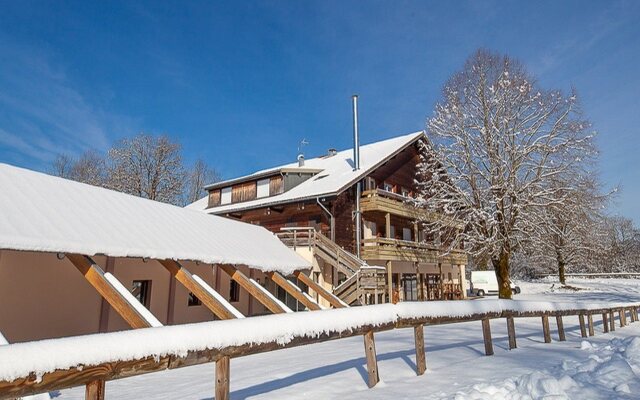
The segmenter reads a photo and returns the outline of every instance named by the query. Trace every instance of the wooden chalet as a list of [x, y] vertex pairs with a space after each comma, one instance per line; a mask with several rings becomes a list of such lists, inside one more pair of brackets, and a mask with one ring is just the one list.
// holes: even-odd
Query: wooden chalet
[[[427, 236], [416, 222], [420, 218], [434, 218], [425, 211], [412, 206], [411, 200], [414, 196], [414, 179], [419, 158], [418, 141], [425, 138], [423, 131], [366, 145], [360, 147], [360, 169], [354, 169], [353, 149], [338, 151], [331, 149], [323, 156], [305, 160], [301, 154], [296, 162], [206, 186], [210, 195], [187, 207], [215, 215], [263, 226], [274, 233], [313, 264], [312, 280], [350, 304], [445, 299], [460, 299], [466, 297], [465, 272], [467, 257], [462, 249], [446, 252], [441, 237]], [[361, 184], [360, 215], [362, 228], [358, 242], [356, 231], [356, 184]], [[289, 302], [291, 296], [279, 290], [279, 299]], [[451, 229], [463, 229], [460, 224], [452, 222]]]

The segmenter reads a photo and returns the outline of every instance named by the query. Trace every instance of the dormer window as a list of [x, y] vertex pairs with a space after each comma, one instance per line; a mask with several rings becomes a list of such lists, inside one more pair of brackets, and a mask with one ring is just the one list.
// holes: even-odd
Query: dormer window
[[232, 200], [232, 188], [230, 187], [226, 187], [221, 190], [221, 199], [220, 203], [221, 205], [230, 204]]
[[266, 178], [268, 179], [262, 179], [257, 181], [257, 198], [268, 197], [270, 193], [270, 179]]

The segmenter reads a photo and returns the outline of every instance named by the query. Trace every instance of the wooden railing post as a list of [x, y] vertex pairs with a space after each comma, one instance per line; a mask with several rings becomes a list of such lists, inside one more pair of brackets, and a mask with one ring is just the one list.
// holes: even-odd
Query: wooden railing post
[[368, 331], [364, 336], [365, 353], [366, 357], [368, 374], [368, 386], [371, 388], [375, 386], [378, 382], [379, 378], [376, 353], [374, 335], [374, 331]]
[[558, 337], [559, 341], [566, 341], [566, 338], [563, 324], [563, 320], [562, 315], [558, 314], [556, 316], [556, 320], [558, 332]]
[[294, 276], [317, 293], [321, 297], [328, 301], [334, 308], [339, 308], [348, 307], [348, 305], [344, 304], [340, 299], [324, 288], [319, 284], [315, 282], [309, 277], [301, 271], [295, 271]]
[[491, 335], [490, 320], [489, 318], [484, 318], [486, 319], [482, 319], [482, 326], [483, 336], [485, 349], [485, 353], [488, 357], [489, 356], [494, 354]]
[[277, 302], [260, 288], [257, 283], [249, 278], [237, 268], [235, 266], [227, 264], [220, 264], [219, 266], [231, 279], [235, 281], [254, 298], [274, 314], [283, 313], [287, 311]]
[[516, 335], [514, 318], [512, 316], [508, 316], [506, 319], [509, 344], [509, 350], [517, 348]]
[[220, 319], [232, 319], [237, 318], [238, 310], [232, 310], [212, 294], [208, 291], [214, 288], [206, 287], [201, 283], [203, 281], [198, 279], [189, 271], [177, 261], [173, 260], [158, 260], [160, 264], [166, 268], [174, 278], [197, 297], [202, 303], [209, 310]]
[[586, 330], [584, 314], [580, 312], [579, 317], [579, 321], [581, 333], [581, 337], [584, 338], [588, 337], [587, 336], [587, 330]]
[[424, 328], [422, 324], [414, 326], [414, 334], [416, 357], [416, 369], [417, 375], [423, 375], [426, 370], [426, 354], [424, 344]]
[[614, 310], [610, 310], [609, 312], [609, 316], [610, 330], [611, 332], [615, 331], [615, 314]]
[[105, 380], [96, 380], [90, 382], [86, 384], [85, 389], [85, 400], [103, 400], [105, 397]]
[[594, 322], [593, 318], [592, 313], [588, 313], [587, 315], [588, 323], [588, 330], [589, 336], [594, 336], [595, 332], [594, 331]]
[[620, 323], [620, 327], [624, 327], [626, 324], [626, 317], [624, 314], [623, 309], [619, 309], [618, 312]]
[[545, 343], [550, 343], [551, 341], [549, 318], [547, 314], [542, 315], [542, 322], [544, 339]]
[[[88, 256], [77, 254], [66, 254], [67, 259], [83, 274], [86, 279], [109, 305], [134, 329], [152, 327], [151, 322], [147, 320], [123, 294], [118, 291], [112, 282], [107, 279], [103, 270]], [[105, 396], [105, 381], [101, 380], [94, 380], [85, 385], [85, 400], [103, 400]]]
[[215, 362], [215, 373], [216, 377], [215, 388], [215, 400], [228, 400], [230, 395], [230, 358], [227, 356], [223, 356]]
[[604, 313], [602, 313], [603, 332], [603, 333], [607, 333], [609, 332], [609, 328], [608, 315], [605, 311]]
[[313, 311], [319, 310], [322, 308], [318, 304], [309, 297], [306, 297], [304, 293], [293, 283], [288, 280], [279, 273], [277, 272], [269, 272], [267, 274], [273, 282], [286, 291], [290, 295], [295, 298], [298, 302], [302, 303], [308, 310]]

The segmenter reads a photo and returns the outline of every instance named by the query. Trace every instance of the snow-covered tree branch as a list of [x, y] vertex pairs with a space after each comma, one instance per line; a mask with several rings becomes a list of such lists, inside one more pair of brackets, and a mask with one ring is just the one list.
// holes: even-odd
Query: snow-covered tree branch
[[456, 231], [450, 246], [457, 246], [462, 242], [472, 256], [488, 259], [494, 267], [500, 287], [500, 298], [510, 298], [510, 257], [540, 218], [538, 213], [548, 207], [564, 203], [568, 195], [562, 189], [550, 184], [553, 180], [580, 165], [584, 159], [595, 152], [589, 122], [582, 118], [575, 91], [565, 94], [558, 90], [544, 90], [519, 62], [506, 56], [479, 50], [466, 63], [461, 71], [452, 76], [443, 89], [443, 98], [437, 105], [433, 116], [427, 123], [428, 142], [422, 143], [421, 161], [416, 181], [420, 194], [418, 201], [421, 206], [444, 215], [436, 221], [423, 221], [427, 229], [439, 232], [447, 228], [450, 217], [464, 222], [465, 229]]

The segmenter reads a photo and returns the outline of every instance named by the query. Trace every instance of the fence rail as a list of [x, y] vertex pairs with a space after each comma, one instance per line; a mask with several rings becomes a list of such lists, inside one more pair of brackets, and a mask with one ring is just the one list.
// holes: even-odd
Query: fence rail
[[[416, 368], [419, 376], [426, 370], [423, 327], [428, 325], [481, 321], [486, 355], [493, 354], [490, 319], [506, 318], [510, 348], [516, 348], [515, 318], [541, 317], [544, 342], [551, 342], [549, 317], [555, 317], [560, 341], [565, 340], [563, 317], [578, 316], [582, 337], [594, 335], [593, 315], [602, 315], [604, 332], [615, 329], [615, 316], [617, 312], [620, 327], [627, 325], [627, 313], [632, 323], [638, 321], [639, 303], [603, 304], [561, 303], [489, 300], [485, 301], [472, 301], [387, 304], [290, 314], [192, 324], [188, 327], [172, 326], [41, 341], [37, 343], [20, 343], [0, 347], [0, 399], [9, 399], [27, 395], [77, 386], [100, 380], [109, 381], [159, 371], [218, 361], [224, 357], [237, 357], [349, 337], [364, 335], [370, 387], [378, 381], [378, 374], [373, 333], [402, 328], [413, 328], [416, 339]], [[269, 324], [271, 336], [258, 338], [249, 336], [261, 331], [260, 324]], [[235, 332], [250, 332], [242, 339], [237, 339]], [[225, 381], [228, 386], [230, 370], [226, 369]], [[130, 350], [137, 344], [141, 345], [134, 353]]]
[[[612, 272], [608, 273], [566, 273], [564, 277], [572, 277], [595, 278], [622, 278], [627, 277], [640, 278], [640, 273], [630, 272]], [[535, 278], [557, 277], [559, 273], [556, 272], [552, 273], [543, 273], [535, 274]]]

